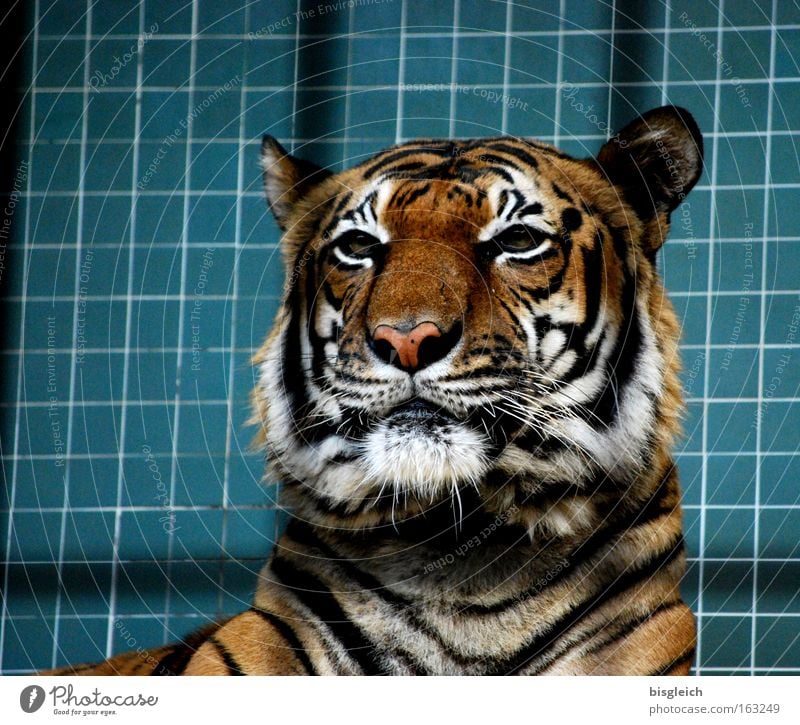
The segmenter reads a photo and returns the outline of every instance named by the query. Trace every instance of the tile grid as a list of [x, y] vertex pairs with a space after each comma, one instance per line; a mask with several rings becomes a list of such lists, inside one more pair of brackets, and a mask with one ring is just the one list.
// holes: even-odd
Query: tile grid
[[[705, 307], [707, 327], [705, 340], [703, 344], [690, 344], [682, 345], [683, 354], [688, 350], [701, 350], [705, 353], [703, 393], [702, 397], [695, 396], [689, 398], [690, 402], [701, 403], [704, 414], [701, 451], [687, 451], [681, 455], [688, 458], [697, 457], [702, 458], [702, 476], [700, 498], [699, 504], [690, 504], [686, 506], [687, 511], [698, 511], [700, 515], [700, 557], [690, 557], [690, 561], [697, 561], [701, 572], [700, 601], [700, 613], [705, 617], [740, 617], [744, 619], [749, 619], [749, 634], [752, 644], [748, 660], [741, 662], [739, 667], [718, 667], [714, 665], [702, 665], [702, 672], [708, 672], [729, 671], [733, 670], [745, 672], [752, 674], [767, 671], [797, 671], [796, 668], [772, 668], [758, 665], [762, 664], [755, 659], [756, 642], [759, 632], [763, 640], [768, 632], [760, 632], [758, 623], [763, 617], [788, 618], [797, 618], [797, 614], [793, 612], [782, 611], [757, 611], [760, 584], [769, 585], [769, 581], [759, 575], [758, 564], [766, 562], [787, 562], [796, 561], [794, 557], [785, 559], [770, 557], [761, 557], [759, 537], [761, 532], [768, 524], [762, 520], [763, 512], [768, 511], [790, 511], [798, 509], [798, 504], [776, 505], [765, 504], [762, 500], [764, 486], [761, 480], [761, 470], [763, 461], [772, 456], [782, 455], [787, 456], [796, 455], [796, 451], [786, 450], [780, 450], [774, 447], [764, 451], [764, 448], [770, 445], [765, 438], [762, 419], [760, 414], [757, 421], [756, 451], [745, 450], [740, 452], [741, 455], [755, 458], [756, 464], [755, 490], [753, 496], [754, 503], [751, 507], [740, 503], [734, 506], [726, 505], [716, 505], [709, 502], [711, 493], [710, 489], [708, 463], [716, 456], [730, 455], [722, 451], [716, 451], [712, 449], [712, 436], [708, 426], [709, 414], [721, 405], [725, 405], [734, 402], [748, 402], [758, 406], [759, 414], [764, 403], [765, 365], [764, 352], [771, 349], [779, 350], [784, 349], [796, 349], [799, 345], [792, 343], [783, 344], [767, 342], [766, 331], [767, 306], [768, 300], [781, 297], [797, 296], [798, 290], [769, 290], [767, 285], [768, 281], [766, 262], [769, 242], [791, 242], [794, 238], [769, 234], [770, 226], [768, 213], [770, 206], [771, 188], [782, 188], [780, 184], [770, 186], [771, 176], [770, 167], [769, 167], [774, 139], [782, 135], [798, 133], [792, 130], [786, 131], [776, 129], [772, 118], [774, 101], [775, 86], [784, 83], [797, 83], [797, 78], [775, 78], [776, 31], [779, 29], [776, 23], [777, 15], [777, 3], [773, 1], [771, 10], [772, 14], [772, 26], [765, 25], [748, 27], [748, 31], [752, 29], [770, 30], [770, 66], [768, 84], [769, 92], [767, 96], [768, 101], [768, 117], [765, 130], [755, 129], [751, 132], [729, 132], [725, 130], [721, 130], [717, 121], [713, 133], [707, 134], [712, 148], [710, 156], [713, 162], [710, 167], [711, 175], [711, 183], [697, 188], [710, 192], [711, 203], [709, 216], [710, 220], [710, 230], [707, 241], [697, 239], [708, 247], [708, 264], [707, 287], [705, 291], [700, 290], [680, 291], [672, 292], [670, 296], [676, 299], [684, 298], [689, 299], [699, 298], [705, 300]], [[722, 398], [712, 394], [710, 375], [712, 373], [711, 354], [714, 350], [723, 350], [728, 346], [723, 343], [713, 342], [712, 323], [715, 316], [714, 312], [719, 300], [725, 297], [732, 297], [740, 293], [735, 290], [716, 290], [715, 265], [715, 258], [725, 254], [719, 244], [736, 242], [737, 238], [720, 236], [715, 228], [718, 219], [717, 208], [720, 203], [717, 196], [718, 192], [727, 189], [737, 189], [744, 188], [763, 192], [763, 206], [764, 214], [761, 245], [762, 259], [760, 289], [750, 291], [751, 296], [759, 298], [760, 304], [758, 338], [758, 343], [736, 343], [736, 349], [752, 349], [757, 351], [758, 377], [758, 392], [756, 397]], [[751, 611], [743, 611], [738, 608], [734, 611], [726, 612], [715, 612], [704, 607], [704, 583], [708, 583], [704, 568], [706, 563], [719, 562], [734, 562], [753, 562], [752, 606]], [[723, 557], [705, 556], [707, 537], [712, 534], [711, 525], [706, 518], [707, 512], [718, 509], [727, 509], [750, 510], [754, 511], [754, 528], [753, 532], [754, 548], [754, 556], [750, 559], [743, 557]], [[746, 135], [764, 139], [766, 150], [764, 176], [764, 184], [750, 184], [746, 185], [734, 184], [721, 184], [716, 182], [723, 181], [717, 166], [717, 157], [723, 142], [738, 135]], [[62, 514], [61, 538], [58, 546], [63, 549], [64, 544], [63, 533], [68, 519], [67, 514], [68, 492], [65, 492], [65, 504], [63, 509], [49, 509], [45, 507], [41, 509], [32, 509], [28, 507], [16, 507], [16, 499], [18, 475], [18, 470], [22, 462], [34, 459], [36, 454], [26, 455], [20, 451], [21, 426], [26, 422], [26, 413], [18, 407], [16, 414], [16, 427], [17, 435], [15, 436], [14, 453], [11, 457], [12, 466], [11, 485], [11, 509], [9, 513], [9, 521], [15, 513], [23, 513], [40, 511], [51, 511]], [[243, 173], [250, 173], [250, 169], [244, 170], [241, 155], [244, 149], [245, 126], [244, 113], [247, 92], [251, 92], [256, 86], [245, 85], [240, 90], [240, 117], [238, 126], [239, 136], [242, 140], [237, 168], [237, 202], [236, 213], [237, 219], [234, 226], [236, 233], [232, 245], [235, 259], [234, 274], [238, 274], [238, 260], [242, 245], [240, 234], [242, 227], [242, 206], [249, 195], [260, 195], [259, 192], [243, 190]], [[187, 234], [186, 213], [190, 198], [207, 192], [198, 192], [191, 189], [188, 178], [191, 161], [191, 141], [187, 141], [186, 167], [187, 177], [183, 190], [184, 202], [184, 232], [182, 239], [181, 260], [182, 264], [181, 285], [182, 293], [177, 296], [158, 296], [158, 300], [169, 299], [184, 305], [190, 298], [187, 293], [186, 282], [186, 267], [189, 250], [192, 246], [189, 242]], [[404, 54], [406, 45], [409, 39], [420, 37], [429, 37], [434, 34], [411, 32], [406, 28], [406, 11], [404, 7], [400, 30], [401, 42], [401, 58], [398, 67], [399, 73], [397, 78], [398, 88], [398, 102], [397, 139], [403, 139], [403, 95], [402, 85], [406, 80], [406, 75]], [[664, 27], [664, 43], [663, 72], [661, 90], [662, 100], [669, 100], [669, 92], [681, 88], [681, 81], [670, 81], [668, 77], [669, 68], [670, 40], [675, 34], [684, 34], [687, 30], [670, 26], [669, 8], [665, 6]], [[232, 386], [234, 377], [233, 370], [235, 354], [239, 352], [249, 352], [249, 349], [239, 347], [235, 344], [237, 317], [235, 312], [231, 310], [232, 319], [231, 324], [231, 342], [229, 346], [222, 345], [214, 349], [226, 355], [230, 365], [228, 372], [228, 383]], [[177, 450], [178, 442], [177, 429], [182, 410], [194, 402], [190, 400], [181, 400], [179, 391], [175, 396], [173, 413], [176, 425], [173, 431], [173, 454], [181, 453], [181, 461], [187, 453]], [[718, 8], [719, 24], [715, 26], [707, 26], [707, 30], [715, 33], [718, 43], [718, 47], [722, 48], [728, 36], [733, 37], [730, 32], [731, 28], [722, 26], [725, 14], [725, 6], [721, 2]], [[19, 355], [20, 364], [17, 373], [19, 381], [18, 394], [22, 397], [24, 391], [25, 369], [22, 363], [23, 358], [31, 352], [31, 348], [26, 348], [23, 328], [21, 341], [18, 349], [8, 351]], [[486, 84], [487, 88], [494, 86], [503, 88], [503, 93], [509, 93], [518, 88], [518, 84], [509, 83], [509, 64], [508, 60], [511, 55], [511, 46], [510, 37], [506, 36], [506, 66], [503, 79], [502, 86], [495, 84]], [[716, 79], [703, 83], [714, 88], [714, 115], [717, 120], [720, 115], [720, 92], [723, 81], [719, 66], [716, 71]], [[580, 31], [565, 30], [562, 23], [558, 31], [543, 31], [539, 33], [526, 33], [525, 35], [534, 37], [557, 36], [560, 49], [565, 38]], [[7, 629], [14, 626], [12, 621], [8, 621], [8, 603], [4, 600], [3, 616], [0, 622], [0, 651], [2, 651], [6, 636]], [[452, 42], [454, 51], [453, 56], [455, 60], [456, 51], [459, 47], [459, 42], [470, 37], [474, 37], [474, 33], [461, 32], [458, 30], [457, 15], [453, 23]], [[630, 29], [617, 27], [616, 16], [616, 11], [612, 16], [610, 29], [603, 29], [599, 32], [604, 35], [609, 35], [613, 39], [616, 35], [627, 34], [635, 31]], [[120, 434], [120, 442], [124, 445], [126, 419], [127, 391], [123, 390], [122, 398], [114, 403], [122, 405], [122, 412]], [[231, 472], [229, 461], [232, 439], [228, 433], [225, 440], [225, 465], [224, 474], [226, 487], [230, 480]], [[103, 509], [114, 512], [115, 518], [115, 540], [119, 543], [120, 532], [119, 528], [122, 512], [121, 500], [118, 496], [117, 506]], [[130, 345], [130, 337], [126, 334], [126, 342], [124, 347], [118, 349], [125, 357], [126, 365], [130, 365], [130, 356], [139, 352], [140, 347]], [[52, 297], [47, 297], [41, 300], [35, 296], [22, 295], [18, 298], [24, 319], [24, 309], [29, 302], [50, 301]], [[25, 233], [23, 270], [27, 270], [29, 263], [29, 247], [32, 241], [31, 235], [27, 232]], [[118, 490], [123, 474], [123, 461], [127, 458], [138, 456], [135, 452], [126, 452], [119, 456], [118, 477]], [[181, 344], [177, 347], [168, 349], [178, 354], [178, 365], [180, 365], [182, 356], [190, 351], [189, 347], [184, 347], [184, 334], [180, 334]], [[175, 38], [184, 41], [190, 38], [195, 38], [197, 29], [196, 22], [197, 8], [193, 8], [193, 31], [191, 35], [183, 34], [174, 34]], [[797, 403], [797, 397], [792, 395], [787, 395], [779, 397], [769, 397], [769, 403]], [[609, 128], [611, 128], [611, 123], [612, 97], [613, 87], [626, 87], [634, 85], [625, 83], [615, 86], [609, 85], [609, 104], [608, 108]], [[312, 139], [300, 138], [293, 128], [289, 144], [293, 149], [295, 145], [303, 144]], [[152, 195], [158, 192], [144, 192], [139, 194], [133, 189], [122, 194], [131, 197], [131, 206], [135, 203], [133, 199]], [[301, 34], [297, 22], [294, 35], [297, 48], [301, 41], [319, 36]], [[32, 155], [34, 146], [36, 115], [34, 112], [31, 117], [31, 136], [29, 148]], [[128, 313], [126, 319], [130, 322], [131, 302], [131, 294], [117, 296], [118, 301], [126, 302]], [[188, 94], [188, 106], [191, 111], [193, 101], [193, 94], [203, 87], [198, 80], [193, 89]], [[9, 525], [6, 545], [7, 553], [10, 557], [14, 532]], [[512, 27], [517, 20], [515, 12], [513, 19], [509, 4], [506, 20], [506, 27]], [[61, 620], [67, 621], [73, 616], [62, 612], [55, 618], [55, 626], [60, 627]], [[80, 242], [74, 245], [76, 253], [76, 269], [80, 264], [82, 249]], [[569, 134], [569, 138], [587, 139], [593, 141], [602, 137], [590, 134], [582, 136]], [[109, 627], [106, 643], [108, 648], [112, 646], [111, 623], [114, 617], [109, 617], [108, 623]], [[610, 77], [613, 77], [615, 55], [620, 51], [616, 50], [611, 52], [610, 63]], [[93, 192], [84, 190], [79, 196], [79, 204], [92, 196]], [[227, 510], [223, 515], [223, 543], [227, 537]], [[170, 601], [167, 597], [167, 605], [164, 612], [154, 612], [159, 615], [164, 614], [166, 623], [170, 614]], [[712, 656], [717, 653], [711, 649], [713, 645], [701, 642], [701, 647], [706, 648], [706, 654]], [[457, 65], [453, 59], [451, 79], [454, 83], [458, 76]], [[62, 550], [59, 557], [59, 566], [68, 563], [72, 560], [63, 555], [66, 553]], [[28, 190], [27, 199], [35, 198], [36, 194], [31, 187], [31, 181], [29, 177], [27, 186]], [[76, 403], [75, 397], [71, 391], [70, 416], [77, 415], [74, 411]], [[173, 474], [171, 478], [174, 484], [177, 479], [176, 462], [177, 456], [173, 455]], [[502, 111], [502, 126], [507, 127], [508, 110], [505, 106]], [[33, 409], [37, 405], [36, 401], [28, 401], [21, 397], [19, 398], [25, 402], [25, 408]], [[37, 92], [42, 89], [34, 89], [30, 103], [35, 110]], [[86, 152], [86, 138], [81, 137], [81, 152], [84, 159]], [[225, 404], [227, 411], [231, 410], [231, 397], [218, 402]], [[293, 94], [293, 102], [295, 110], [297, 109], [297, 87], [295, 83]], [[137, 140], [139, 136], [138, 130], [133, 140], [134, 148], [134, 154], [138, 154]], [[599, 87], [604, 84], [577, 84], [580, 88]], [[139, 81], [136, 86], [130, 90], [142, 94], [142, 85]], [[30, 209], [26, 207], [26, 227], [30, 227]], [[112, 297], [97, 296], [94, 301], [110, 301]], [[85, 38], [100, 39], [101, 35], [85, 33]], [[129, 267], [133, 269], [133, 250], [131, 249], [129, 255]], [[84, 510], [80, 507], [75, 507], [70, 510], [70, 517], [75, 513]], [[227, 487], [223, 493], [223, 501], [229, 501], [229, 494]], [[175, 561], [181, 560], [179, 555], [174, 556], [171, 549], [169, 558]], [[558, 139], [559, 135], [559, 124], [557, 123], [553, 139]], [[148, 507], [137, 508], [125, 506], [125, 511], [132, 510], [144, 510]], [[4, 589], [8, 592], [8, 571], [6, 571]], [[81, 453], [68, 457], [73, 460], [81, 460]], [[132, 289], [131, 275], [129, 272], [128, 285], [129, 294]], [[175, 492], [174, 487], [171, 493], [171, 504], [175, 504]], [[450, 34], [443, 30], [441, 34], [437, 33], [436, 37], [446, 37]], [[450, 123], [454, 124], [454, 115], [451, 104]], [[206, 141], [205, 137], [198, 137], [191, 140], [198, 142]], [[80, 400], [81, 406], [93, 403], [89, 400]], [[795, 26], [785, 24], [779, 28], [795, 29]], [[135, 233], [132, 229], [129, 235], [132, 243], [135, 237]], [[336, 143], [341, 140], [336, 137], [331, 137], [329, 141]], [[94, 403], [100, 406], [108, 402], [98, 400]], [[39, 4], [37, 0], [36, 6], [37, 20], [39, 16]], [[64, 354], [70, 353], [70, 348], [61, 348]], [[134, 212], [131, 216], [131, 224], [135, 222], [136, 215]], [[69, 245], [56, 245], [60, 248], [68, 250]], [[788, 188], [797, 188], [796, 184], [784, 185]], [[353, 142], [361, 139], [349, 137], [348, 141]], [[91, 455], [92, 459], [106, 454], [94, 454]], [[374, 142], [374, 139], [366, 135], [365, 140]], [[659, 32], [658, 28], [647, 30], [647, 32]], [[41, 38], [57, 38], [60, 36], [41, 36]], [[763, 79], [752, 79], [752, 82], [759, 82], [763, 83]], [[237, 277], [233, 283], [235, 288], [239, 283]], [[408, 82], [415, 82], [414, 77], [408, 77]], [[69, 297], [65, 299], [56, 298], [57, 301], [68, 301]], [[127, 372], [122, 379], [127, 382], [128, 377]], [[295, 79], [297, 79], [297, 65], [295, 65]], [[118, 562], [115, 548], [114, 562]], [[124, 138], [114, 142], [125, 143]], [[79, 234], [83, 227], [82, 222], [79, 226]], [[143, 5], [141, 9], [142, 19], [144, 16]], [[243, 295], [242, 300], [248, 299], [248, 295]], [[113, 454], [108, 454], [112, 459], [117, 457]], [[221, 140], [219, 139], [211, 139], [212, 143]], [[217, 299], [225, 300], [224, 294]], [[514, 35], [523, 35], [515, 30]], [[165, 34], [165, 39], [174, 36]], [[281, 138], [282, 143], [286, 142], [286, 138]], [[143, 26], [140, 21], [140, 34]], [[93, 507], [92, 511], [102, 510]], [[221, 582], [223, 574], [221, 569], [220, 575]], [[37, 243], [36, 248], [44, 246]], [[180, 319], [183, 320], [184, 315], [180, 314]], [[245, 31], [250, 27], [245, 24]], [[359, 96], [354, 96], [354, 103]], [[104, 615], [86, 615], [90, 616], [106, 616]], [[34, 47], [34, 58], [37, 49]], [[210, 296], [205, 299], [216, 299]], [[236, 38], [241, 38], [241, 36], [230, 36]], [[180, 506], [176, 506], [176, 510], [180, 510]], [[136, 179], [135, 171], [132, 178]], [[562, 56], [559, 52], [559, 62]], [[349, 83], [347, 88], [353, 88]], [[273, 248], [267, 245], [263, 245], [267, 248]], [[165, 635], [167, 630], [167, 625], [165, 625]], [[764, 533], [769, 534], [768, 528]], [[561, 2], [562, 9], [565, 3]], [[345, 146], [344, 153], [348, 152]], [[66, 468], [68, 475], [70, 469]], [[91, 6], [91, 1], [86, 3]], [[141, 57], [137, 63], [141, 63]], [[23, 272], [27, 277], [27, 271]], [[152, 401], [156, 404], [160, 401]], [[147, 91], [153, 90], [148, 87]], [[224, 37], [222, 35], [214, 37]], [[212, 191], [209, 195], [214, 195]], [[241, 321], [245, 321], [243, 316]], [[70, 424], [70, 429], [74, 428]], [[704, 657], [705, 661], [709, 657]], [[115, 577], [112, 581], [116, 582]], [[648, 84], [639, 84], [643, 86]], [[791, 645], [790, 641], [787, 646]]]

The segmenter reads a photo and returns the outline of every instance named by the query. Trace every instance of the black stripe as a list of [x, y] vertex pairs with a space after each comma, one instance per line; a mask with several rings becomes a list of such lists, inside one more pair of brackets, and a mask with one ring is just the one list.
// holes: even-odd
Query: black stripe
[[584, 601], [560, 619], [552, 623], [545, 632], [536, 636], [525, 646], [513, 656], [502, 662], [498, 663], [490, 674], [516, 674], [532, 660], [554, 644], [562, 636], [590, 612], [644, 580], [654, 575], [677, 558], [684, 550], [683, 536], [678, 536], [669, 548], [653, 557], [644, 563], [623, 572], [595, 595]]
[[376, 661], [374, 644], [368, 640], [360, 628], [349, 619], [330, 590], [315, 576], [297, 567], [293, 566], [277, 555], [271, 562], [271, 570], [281, 581], [286, 586], [292, 589], [293, 594], [325, 624], [367, 675], [377, 675], [390, 674]]
[[[670, 513], [673, 509], [662, 504], [670, 477], [674, 471], [670, 469], [655, 492], [642, 508], [630, 515], [623, 516], [616, 522], [594, 533], [575, 548], [568, 557], [569, 564], [548, 581], [548, 586], [556, 583], [587, 561], [616, 539], [634, 528], [644, 526], [665, 514]], [[467, 613], [484, 614], [502, 612], [526, 596], [533, 596], [540, 590], [535, 586], [526, 592], [512, 596], [491, 605], [471, 605], [463, 610]]]
[[539, 162], [536, 158], [526, 151], [506, 143], [490, 143], [485, 146], [488, 148], [506, 153], [527, 164], [534, 169], [538, 168]]
[[175, 644], [167, 654], [162, 657], [151, 673], [151, 676], [167, 676], [182, 675], [192, 657], [211, 635], [219, 629], [222, 623], [216, 623], [188, 635], [182, 642]]
[[661, 676], [665, 675], [678, 666], [683, 664], [690, 663], [694, 658], [695, 652], [695, 648], [693, 645], [691, 648], [685, 651], [673, 660], [654, 671], [650, 672], [648, 676]]
[[[635, 617], [613, 632], [611, 636], [587, 649], [581, 656], [588, 655], [598, 651], [618, 641], [629, 634], [641, 625], [663, 611], [670, 610], [684, 603], [679, 599], [667, 604], [663, 603], [653, 610], [644, 614]], [[560, 660], [567, 654], [604, 631], [610, 628], [610, 622], [603, 622], [597, 627], [584, 633], [578, 638], [559, 651], [552, 657], [544, 660], [533, 669], [528, 669], [525, 674], [532, 675], [538, 674]]]
[[393, 169], [385, 168], [394, 162], [418, 154], [430, 154], [438, 156], [444, 156], [448, 155], [448, 149], [443, 147], [423, 146], [413, 146], [402, 148], [396, 151], [381, 156], [376, 162], [362, 171], [364, 178], [368, 179], [381, 169], [389, 171]]
[[233, 656], [223, 643], [219, 641], [215, 635], [211, 635], [208, 640], [216, 649], [222, 659], [228, 670], [228, 675], [235, 676], [241, 676], [246, 674], [241, 668]]
[[308, 655], [307, 651], [300, 641], [297, 635], [291, 626], [275, 615], [258, 607], [252, 606], [251, 610], [275, 628], [287, 642], [291, 649], [302, 665], [307, 674], [316, 675], [317, 673]]

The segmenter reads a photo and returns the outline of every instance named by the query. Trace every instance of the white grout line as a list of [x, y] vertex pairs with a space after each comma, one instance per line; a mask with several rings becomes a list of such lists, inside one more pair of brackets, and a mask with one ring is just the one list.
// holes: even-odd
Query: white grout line
[[[227, 393], [225, 447], [222, 495], [222, 526], [220, 540], [222, 552], [227, 552], [227, 536], [231, 504], [230, 493], [230, 463], [233, 437], [234, 385], [236, 366], [236, 358], [232, 348], [229, 354], [228, 361]], [[238, 150], [237, 165], [237, 199], [235, 209], [234, 242], [235, 255], [231, 287], [231, 311], [229, 333], [231, 341], [235, 340], [238, 317], [239, 283], [239, 272], [241, 260], [242, 238], [242, 191], [244, 187], [246, 143], [241, 143]], [[246, 96], [244, 87], [240, 87], [239, 135], [243, 140], [245, 136]], [[224, 558], [219, 564], [219, 577], [218, 610], [222, 612], [225, 591]], [[249, 65], [249, 59], [245, 50], [243, 58], [242, 78], [246, 78]], [[245, 7], [245, 30], [250, 26], [250, 5]], [[197, 389], [197, 401], [201, 400], [201, 393]], [[256, 171], [255, 167], [249, 171]]]
[[[509, 87], [511, 64], [511, 51], [513, 27], [513, 14], [514, 2], [506, 2], [506, 9], [504, 47], [504, 62], [502, 91], [504, 99], [509, 96]], [[507, 103], [502, 103], [502, 110], [501, 133], [504, 135], [508, 133], [508, 113], [509, 109]]]
[[564, 24], [566, 12], [566, 0], [560, 0], [559, 5], [559, 30], [558, 34], [557, 47], [555, 95], [554, 118], [554, 129], [553, 142], [556, 147], [560, 146], [562, 134], [561, 133], [561, 99], [562, 93], [563, 71], [564, 39]]
[[[136, 237], [136, 221], [138, 196], [136, 183], [139, 176], [140, 144], [135, 140], [133, 145], [131, 178], [132, 182], [128, 241], [129, 245], [128, 258], [127, 300], [125, 318], [125, 345], [123, 357], [122, 390], [119, 448], [120, 452], [126, 451], [126, 441], [131, 349], [133, 310], [133, 282], [135, 262], [134, 246]], [[123, 503], [123, 493], [125, 485], [124, 456], [118, 455], [116, 502], [112, 551], [111, 578], [109, 600], [109, 611], [107, 623], [105, 657], [111, 657], [113, 653], [115, 620], [117, 616], [117, 603], [119, 568], [119, 556]], [[134, 138], [138, 139], [141, 129], [142, 84], [143, 78], [143, 59], [147, 49], [143, 43], [137, 58], [137, 80], [135, 100]], [[145, 35], [145, 0], [139, 5], [139, 25], [140, 39]]]
[[459, 46], [460, 6], [460, 0], [454, 0], [453, 5], [453, 28], [451, 50], [451, 74], [450, 78], [449, 119], [448, 134], [450, 138], [455, 137], [456, 130], [457, 95], [456, 88], [458, 73]]
[[[763, 396], [764, 386], [764, 346], [766, 330], [766, 309], [767, 299], [766, 292], [768, 263], [767, 259], [768, 243], [762, 240], [762, 247], [760, 293], [759, 345], [761, 349], [758, 356], [758, 402], [756, 422], [756, 463], [754, 489], [754, 560], [753, 569], [750, 667], [752, 676], [756, 671], [756, 661], [755, 657], [757, 642], [756, 614], [758, 609], [759, 581], [759, 569], [758, 564], [760, 531], [761, 501], [761, 475], [764, 402]], [[770, 132], [773, 126], [774, 100], [775, 86], [770, 83], [767, 101], [767, 119], [766, 123], [764, 181], [762, 239], [767, 237], [769, 229], [770, 194], [772, 139]], [[773, 26], [770, 37], [769, 79], [775, 78], [776, 62], [776, 35], [774, 24], [777, 19], [777, 0], [772, 0], [771, 19]]]
[[[702, 418], [702, 466], [700, 495], [701, 499], [699, 535], [699, 548], [697, 616], [701, 618], [704, 613], [704, 600], [703, 596], [705, 572], [704, 567], [706, 528], [706, 509], [708, 498], [708, 465], [709, 411], [710, 358], [713, 313], [715, 297], [708, 295], [706, 306], [706, 333], [705, 346]], [[714, 238], [717, 213], [717, 196], [714, 189], [718, 178], [718, 136], [712, 140], [711, 195], [709, 226], [709, 254], [707, 280], [707, 290], [713, 289], [714, 271]], [[717, 64], [716, 71], [717, 77], [714, 102], [714, 131], [718, 131], [720, 121], [719, 117], [721, 90], [721, 65]], [[718, 10], [717, 46], [721, 52], [724, 0], [720, 0]], [[702, 627], [698, 627], [697, 636], [696, 662], [703, 663], [703, 644]]]
[[[64, 588], [62, 580], [62, 564], [65, 552], [68, 520], [74, 521], [70, 507], [70, 484], [71, 462], [70, 456], [75, 425], [75, 415], [76, 380], [80, 374], [82, 391], [82, 373], [77, 370], [77, 353], [74, 348], [70, 354], [69, 399], [67, 413], [64, 474], [63, 483], [63, 509], [60, 525], [58, 563], [57, 568], [59, 585], [56, 593], [51, 660], [51, 666], [56, 668], [60, 644], [60, 615]], [[87, 157], [88, 119], [90, 101], [89, 94], [91, 43], [88, 36], [92, 26], [92, 0], [86, 0], [86, 24], [87, 32], [84, 44], [84, 85], [81, 122], [81, 140], [79, 164], [79, 176], [77, 192], [77, 216], [75, 273], [72, 330], [72, 340], [76, 340], [78, 335], [79, 294], [82, 262], [85, 198], [84, 194]]]
[[404, 92], [403, 87], [405, 83], [406, 59], [406, 46], [407, 4], [402, 1], [401, 6], [400, 33], [400, 41], [398, 65], [397, 99], [396, 122], [395, 143], [400, 143], [403, 139]]
[[[195, 85], [197, 66], [198, 0], [192, 0], [192, 32], [190, 44], [190, 67], [187, 112], [186, 145], [184, 165], [184, 192], [191, 188], [191, 172], [194, 118], [192, 113], [195, 94]], [[178, 462], [181, 406], [179, 402], [182, 397], [181, 385], [185, 384], [183, 378], [183, 356], [178, 356], [176, 366], [176, 386], [172, 435], [172, 458], [169, 483], [169, 501], [170, 511], [175, 505], [175, 497], [178, 472]], [[189, 217], [191, 212], [189, 194], [183, 193], [183, 214], [181, 238], [181, 275], [180, 279], [181, 299], [179, 305], [178, 340], [183, 344], [185, 325], [185, 301], [187, 288]], [[167, 585], [165, 596], [164, 643], [172, 638], [170, 627], [171, 587]], [[168, 580], [171, 570], [171, 564], [174, 548], [175, 530], [173, 526], [168, 533], [168, 550], [166, 567]]]

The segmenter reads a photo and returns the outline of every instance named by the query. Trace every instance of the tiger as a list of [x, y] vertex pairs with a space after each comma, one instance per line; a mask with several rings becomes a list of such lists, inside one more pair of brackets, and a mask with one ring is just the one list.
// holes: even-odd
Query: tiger
[[681, 433], [680, 326], [660, 278], [656, 260], [674, 211], [696, 183], [703, 167], [703, 140], [697, 124], [685, 108], [665, 106], [639, 116], [606, 142], [595, 158], [575, 158], [542, 141], [505, 136], [470, 140], [418, 140], [400, 143], [336, 174], [288, 152], [272, 137], [264, 136], [260, 157], [267, 203], [281, 231], [287, 283], [273, 329], [253, 360], [258, 375], [251, 406], [270, 480], [278, 481], [291, 518], [259, 576], [251, 608], [225, 621], [214, 622], [178, 643], [119, 655], [99, 664], [63, 668], [58, 675], [684, 675], [692, 669], [696, 637], [695, 618], [679, 592], [686, 565], [679, 480], [672, 451]]

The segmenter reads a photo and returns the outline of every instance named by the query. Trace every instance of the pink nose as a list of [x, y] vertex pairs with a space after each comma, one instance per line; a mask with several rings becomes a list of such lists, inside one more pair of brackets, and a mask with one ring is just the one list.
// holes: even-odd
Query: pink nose
[[377, 343], [382, 341], [390, 347], [386, 361], [405, 369], [413, 371], [420, 367], [420, 347], [423, 342], [432, 338], [438, 338], [442, 336], [441, 330], [432, 322], [423, 322], [406, 332], [392, 326], [383, 324], [378, 326], [373, 333], [373, 342]]

